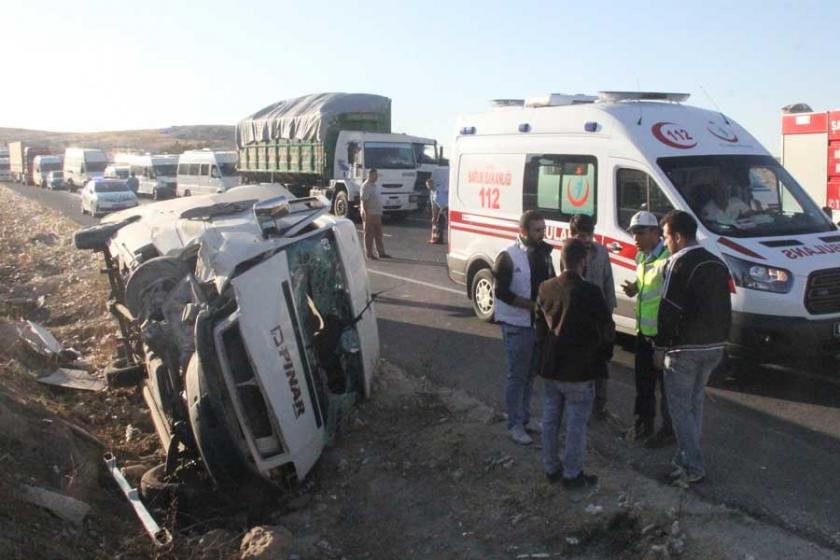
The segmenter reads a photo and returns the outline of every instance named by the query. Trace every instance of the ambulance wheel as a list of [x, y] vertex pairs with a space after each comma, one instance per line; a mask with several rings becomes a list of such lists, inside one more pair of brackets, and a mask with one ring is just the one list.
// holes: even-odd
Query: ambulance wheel
[[491, 269], [485, 268], [478, 271], [473, 278], [471, 286], [471, 292], [474, 314], [481, 320], [487, 322], [492, 322], [494, 317], [494, 281]]

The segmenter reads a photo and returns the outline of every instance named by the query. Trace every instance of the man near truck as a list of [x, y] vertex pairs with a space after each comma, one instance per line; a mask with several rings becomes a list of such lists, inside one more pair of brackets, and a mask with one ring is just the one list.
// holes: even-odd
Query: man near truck
[[[361, 203], [361, 215], [363, 223], [363, 233], [366, 257], [371, 260], [379, 258], [391, 258], [385, 253], [382, 226], [383, 203], [381, 193], [377, 184], [378, 174], [377, 169], [371, 168], [368, 172], [368, 178], [363, 184], [360, 191]], [[377, 254], [373, 254], [375, 245]]]
[[495, 320], [500, 324], [508, 366], [505, 393], [508, 432], [514, 442], [525, 446], [533, 442], [526, 429], [530, 418], [530, 403], [534, 376], [537, 368], [538, 356], [535, 327], [535, 303], [539, 286], [544, 281], [555, 276], [551, 255], [552, 247], [544, 241], [546, 225], [543, 218], [536, 210], [528, 210], [520, 217], [519, 234], [515, 242], [497, 256], [494, 266], [495, 288]]
[[[655, 215], [647, 211], [640, 211], [631, 218], [629, 229], [634, 238], [638, 251], [636, 256], [637, 278], [635, 282], [628, 280], [621, 286], [627, 297], [636, 297], [636, 320], [637, 332], [634, 363], [636, 391], [635, 408], [635, 423], [632, 433], [633, 439], [640, 441], [646, 438], [645, 447], [658, 448], [673, 444], [675, 440], [661, 373], [653, 364], [653, 342], [657, 332], [657, 319], [663, 283], [664, 268], [670, 254], [661, 237], [659, 223]], [[654, 436], [654, 425], [656, 410], [656, 384], [660, 386], [662, 426]]]

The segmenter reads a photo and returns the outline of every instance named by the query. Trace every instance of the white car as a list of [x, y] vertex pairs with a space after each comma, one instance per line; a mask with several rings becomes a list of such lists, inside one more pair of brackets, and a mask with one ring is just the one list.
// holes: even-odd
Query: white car
[[139, 205], [138, 199], [123, 180], [98, 178], [92, 180], [87, 183], [81, 193], [81, 214], [89, 213], [94, 216], [117, 210], [131, 208]]
[[380, 349], [366, 268], [353, 222], [329, 215], [329, 201], [316, 197], [297, 199], [278, 184], [244, 186], [221, 194], [193, 196], [153, 203], [107, 216], [100, 224], [75, 232], [75, 247], [104, 253], [116, 303], [110, 307], [127, 342], [106, 377], [112, 387], [139, 384], [168, 460], [144, 474], [140, 492], [146, 500], [155, 480], [163, 478], [186, 490], [192, 482], [205, 482], [229, 496], [248, 494], [246, 490], [282, 488], [305, 479], [333, 434], [344, 410], [359, 398], [368, 397]]

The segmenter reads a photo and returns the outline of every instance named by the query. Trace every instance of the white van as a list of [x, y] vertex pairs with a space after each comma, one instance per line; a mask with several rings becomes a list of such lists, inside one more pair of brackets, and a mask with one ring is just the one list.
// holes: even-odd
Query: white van
[[118, 153], [114, 157], [114, 163], [129, 166], [131, 171], [138, 180], [138, 189], [136, 194], [150, 196], [155, 200], [175, 197], [177, 170], [179, 155], [159, 155]]
[[[698, 239], [704, 247], [723, 258], [732, 272], [733, 323], [730, 353], [760, 352], [769, 359], [840, 355], [840, 233], [821, 209], [774, 158], [746, 130], [721, 113], [683, 105], [686, 94], [604, 92], [599, 96], [552, 95], [512, 104], [460, 119], [451, 160], [449, 276], [466, 287], [478, 317], [493, 320], [492, 264], [497, 254], [516, 238], [520, 213], [535, 208], [545, 215], [547, 226], [546, 240], [559, 249], [573, 214], [591, 214], [596, 222], [596, 239], [610, 250], [619, 302], [615, 317], [619, 330], [635, 333], [634, 304], [618, 287], [626, 280], [635, 278], [636, 247], [627, 229], [631, 216], [642, 208], [661, 216], [675, 208], [689, 212], [699, 220]], [[727, 216], [713, 206], [721, 197], [742, 214]]]
[[237, 152], [227, 151], [216, 152], [208, 150], [185, 151], [180, 157], [178, 162], [177, 183], [176, 192], [178, 196], [189, 196], [195, 194], [212, 194], [224, 192], [230, 188], [240, 185], [241, 181], [236, 166], [238, 159]]
[[91, 179], [102, 177], [105, 169], [109, 163], [108, 158], [104, 151], [97, 149], [71, 148], [65, 149], [63, 169], [64, 173], [64, 180], [70, 190], [74, 191], [78, 188], [82, 187]]
[[38, 155], [33, 160], [33, 183], [43, 188], [47, 188], [47, 180], [48, 176], [51, 171], [58, 171], [62, 170], [63, 162], [63, 156], [59, 155]]

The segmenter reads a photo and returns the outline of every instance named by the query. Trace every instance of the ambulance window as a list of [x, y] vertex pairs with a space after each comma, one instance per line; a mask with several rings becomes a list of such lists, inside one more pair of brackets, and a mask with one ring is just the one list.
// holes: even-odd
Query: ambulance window
[[597, 169], [597, 160], [593, 156], [533, 154], [527, 157], [523, 186], [523, 209], [537, 209], [548, 219], [560, 221], [569, 221], [574, 214], [587, 214], [596, 217]]
[[617, 176], [617, 200], [618, 224], [623, 229], [629, 228], [630, 221], [633, 215], [641, 210], [648, 210], [661, 219], [668, 212], [674, 208], [655, 181], [647, 174], [642, 171], [630, 169], [619, 169]]

